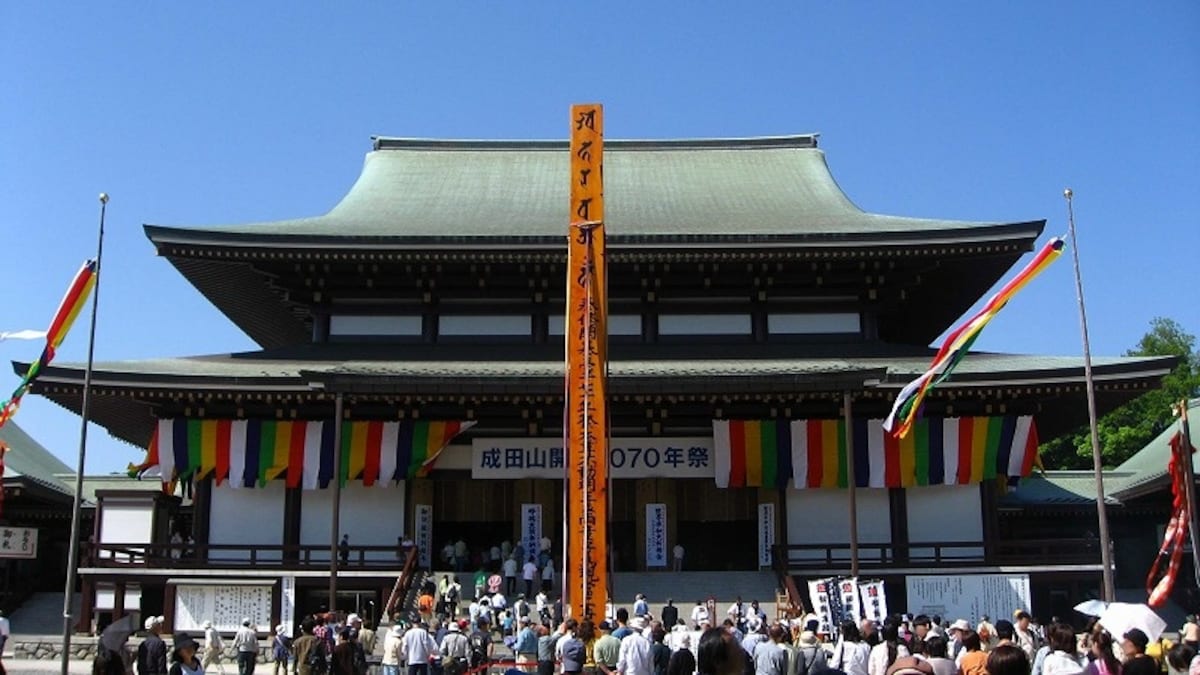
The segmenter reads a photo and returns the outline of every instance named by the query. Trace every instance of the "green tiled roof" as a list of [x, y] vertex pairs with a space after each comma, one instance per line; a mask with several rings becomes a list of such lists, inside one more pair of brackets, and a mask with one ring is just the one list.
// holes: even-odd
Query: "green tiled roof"
[[24, 476], [53, 489], [65, 493], [70, 493], [67, 485], [56, 477], [57, 474], [70, 473], [71, 469], [14, 422], [10, 421], [0, 428], [0, 439], [7, 443], [10, 449], [5, 455], [5, 478]]
[[[1123, 463], [1115, 471], [1128, 473], [1130, 477], [1120, 491], [1126, 493], [1165, 477], [1170, 456], [1169, 441], [1179, 429], [1179, 424], [1173, 423], [1144, 447]], [[1194, 399], [1189, 402], [1189, 425], [1191, 442], [1194, 447], [1200, 448], [1200, 399]], [[1194, 472], [1200, 471], [1200, 452], [1192, 457]]]
[[[839, 188], [813, 135], [770, 138], [654, 141], [605, 141], [605, 223], [615, 244], [629, 237], [667, 237], [685, 241], [689, 237], [777, 236], [792, 239], [831, 237], [848, 243], [862, 237], [889, 241], [916, 233], [926, 241], [956, 241], [963, 238], [1034, 239], [1044, 222], [986, 223], [869, 214], [856, 207]], [[377, 137], [358, 180], [340, 203], [324, 216], [242, 225], [184, 229], [147, 226], [147, 234], [157, 242], [196, 243], [223, 237], [362, 239], [545, 238], [556, 243], [565, 239], [568, 197], [569, 156], [566, 142], [520, 141], [437, 141]]]
[[[1048, 471], [1041, 474], [1035, 474], [1021, 481], [1019, 486], [1002, 496], [1000, 501], [1002, 505], [1055, 505], [1059, 506], [1082, 505], [1094, 503], [1096, 493], [1093, 471]], [[1129, 476], [1125, 473], [1117, 471], [1107, 471], [1104, 475], [1106, 503], [1115, 504], [1120, 502], [1112, 495], [1124, 485]]]

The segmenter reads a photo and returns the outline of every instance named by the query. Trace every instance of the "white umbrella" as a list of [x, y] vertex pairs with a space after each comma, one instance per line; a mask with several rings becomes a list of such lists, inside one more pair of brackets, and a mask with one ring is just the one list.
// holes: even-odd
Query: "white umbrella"
[[1107, 608], [1099, 615], [1099, 621], [1115, 640], [1119, 641], [1125, 633], [1135, 628], [1142, 630], [1151, 642], [1157, 640], [1166, 627], [1166, 622], [1145, 604], [1139, 604], [1114, 602], [1109, 604]]
[[1107, 608], [1109, 603], [1096, 599], [1091, 599], [1080, 603], [1074, 607], [1074, 610], [1086, 616], [1099, 617]]

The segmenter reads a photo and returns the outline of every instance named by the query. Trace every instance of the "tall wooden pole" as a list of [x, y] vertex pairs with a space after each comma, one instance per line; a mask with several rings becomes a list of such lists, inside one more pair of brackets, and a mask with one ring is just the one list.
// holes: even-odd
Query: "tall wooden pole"
[[848, 480], [849, 528], [851, 567], [851, 577], [858, 577], [859, 573], [858, 531], [857, 524], [857, 505], [852, 416], [852, 394], [847, 390], [843, 395], [843, 413], [847, 475]]
[[101, 205], [98, 230], [96, 261], [94, 273], [96, 281], [93, 289], [87, 358], [82, 394], [80, 439], [74, 489], [74, 494], [63, 605], [63, 638], [61, 661], [61, 675], [68, 675], [71, 651], [70, 644], [73, 630], [71, 608], [77, 576], [80, 540], [83, 482], [86, 454], [90, 406], [90, 392], [99, 296], [106, 208], [109, 198], [108, 193], [100, 193], [99, 198]]
[[1103, 600], [1107, 602], [1116, 601], [1113, 573], [1111, 542], [1106, 509], [1101, 449], [1098, 434], [1097, 415], [1088, 326], [1085, 308], [1073, 211], [1073, 191], [1068, 187], [1064, 192], [1068, 210], [1068, 226], [1071, 243], [1077, 299], [1080, 320], [1084, 361], [1085, 381], [1094, 476], [1102, 566]]
[[605, 243], [603, 219], [603, 118], [600, 104], [572, 105], [570, 125], [570, 214], [569, 219], [565, 338], [567, 383], [565, 395], [567, 526], [567, 559], [564, 565], [564, 600], [575, 617], [602, 619], [609, 594], [608, 553], [608, 419], [606, 397], [607, 357], [607, 301]]

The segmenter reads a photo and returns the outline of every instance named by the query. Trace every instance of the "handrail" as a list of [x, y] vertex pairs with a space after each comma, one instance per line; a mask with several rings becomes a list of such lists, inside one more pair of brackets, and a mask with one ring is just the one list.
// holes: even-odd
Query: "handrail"
[[[107, 542], [82, 544], [86, 551], [84, 558], [89, 564], [100, 567], [148, 567], [201, 568], [216, 566], [231, 567], [278, 567], [284, 569], [301, 569], [329, 565], [329, 547], [322, 545], [262, 545], [175, 543], [160, 544]], [[340, 564], [344, 568], [394, 570], [406, 563], [408, 554], [414, 547], [398, 548], [394, 546], [350, 546], [347, 562]], [[379, 553], [388, 554], [383, 556], [371, 556]]]
[[[858, 548], [859, 562], [861, 566], [874, 567], [893, 565], [983, 565], [1024, 561], [1072, 563], [1088, 563], [1098, 556], [1098, 540], [1085, 538], [988, 542], [978, 541], [940, 541], [924, 542], [916, 541], [895, 545], [891, 543], [859, 543]], [[833, 544], [790, 544], [773, 546], [773, 562], [777, 572], [786, 575], [792, 570], [802, 570], [849, 564], [850, 544]], [[897, 555], [902, 548], [904, 557]]]
[[400, 598], [406, 596], [411, 586], [412, 582], [417, 565], [418, 552], [416, 546], [410, 548], [402, 571], [393, 587], [392, 591], [385, 606], [385, 616], [390, 618], [394, 612], [396, 603], [399, 602]]

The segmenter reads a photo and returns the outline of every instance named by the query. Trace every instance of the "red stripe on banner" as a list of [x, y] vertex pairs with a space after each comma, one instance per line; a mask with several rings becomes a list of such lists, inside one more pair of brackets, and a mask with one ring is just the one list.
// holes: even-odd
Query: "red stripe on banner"
[[729, 487], [746, 487], [746, 457], [744, 422], [739, 420], [731, 420], [729, 425], [730, 447], [730, 478]]
[[215, 470], [214, 480], [216, 485], [220, 485], [228, 476], [230, 468], [230, 452], [232, 420], [226, 419], [217, 420], [216, 441]]
[[47, 331], [47, 344], [52, 345], [61, 342], [61, 337], [68, 320], [73, 314], [78, 312], [77, 306], [86, 300], [86, 294], [89, 289], [89, 285], [94, 275], [94, 262], [89, 260], [84, 265], [77, 273], [53, 318], [50, 326]]
[[306, 439], [307, 423], [303, 421], [290, 421], [291, 429], [288, 461], [286, 473], [286, 488], [297, 488], [301, 486], [303, 477], [304, 459]]
[[884, 470], [884, 485], [889, 488], [901, 487], [900, 470], [900, 448], [899, 439], [896, 434], [888, 433], [884, 433], [884, 457], [885, 463]]
[[1035, 420], [1031, 419], [1029, 433], [1024, 451], [1025, 455], [1022, 462], [1021, 472], [1021, 476], [1024, 477], [1031, 475], [1033, 467], [1037, 457], [1039, 442]]
[[383, 421], [372, 421], [367, 423], [367, 434], [366, 449], [362, 479], [365, 486], [373, 486], [379, 477], [380, 469], [380, 454], [382, 450], [382, 441]]
[[960, 417], [958, 423], [959, 427], [958, 448], [957, 484], [964, 485], [971, 483], [973, 447], [974, 417]]
[[805, 424], [807, 431], [808, 443], [807, 449], [808, 459], [807, 465], [808, 469], [806, 483], [808, 488], [820, 488], [823, 472], [823, 454], [822, 425], [820, 420], [807, 420]]

